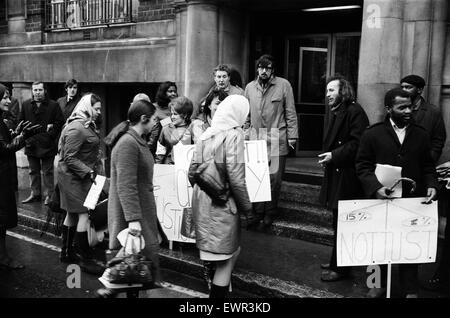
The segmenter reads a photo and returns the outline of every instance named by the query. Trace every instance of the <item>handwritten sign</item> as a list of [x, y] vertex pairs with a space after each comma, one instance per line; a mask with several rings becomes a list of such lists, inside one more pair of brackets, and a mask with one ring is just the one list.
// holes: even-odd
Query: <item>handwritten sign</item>
[[437, 249], [438, 222], [437, 201], [427, 205], [422, 203], [426, 198], [401, 198], [392, 200], [349, 200], [339, 201], [338, 210], [337, 251], [337, 266], [356, 266], [378, 264], [430, 263], [435, 261]]
[[179, 205], [185, 207], [191, 207], [191, 201], [193, 189], [188, 179], [188, 174], [190, 163], [195, 150], [195, 145], [183, 145], [180, 143], [173, 147], [174, 160], [175, 164], [175, 170], [177, 197]]
[[263, 140], [252, 140], [250, 141], [245, 141], [245, 174], [247, 189], [251, 202], [260, 202], [271, 201], [270, 177], [267, 152], [267, 143]]
[[176, 165], [169, 165], [155, 164], [153, 181], [154, 187], [154, 194], [156, 203], [157, 213], [161, 226], [169, 241], [189, 242], [190, 243], [195, 242], [195, 240], [185, 237], [180, 234], [181, 222], [183, 209], [190, 206], [190, 196], [188, 201], [183, 200], [185, 198], [182, 194], [181, 199], [179, 194], [187, 190], [186, 185], [183, 183], [179, 185], [176, 181]]

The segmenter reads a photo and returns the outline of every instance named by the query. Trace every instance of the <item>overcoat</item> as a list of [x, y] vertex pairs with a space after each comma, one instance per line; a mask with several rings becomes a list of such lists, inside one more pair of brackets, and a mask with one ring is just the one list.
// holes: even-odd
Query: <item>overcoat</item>
[[71, 213], [86, 213], [87, 209], [83, 205], [92, 183], [89, 177], [89, 172], [93, 171], [97, 173], [101, 173], [100, 144], [100, 139], [92, 125], [86, 126], [86, 120], [74, 120], [69, 123], [62, 132], [60, 139], [61, 148], [60, 151], [60, 157], [57, 168], [58, 173], [57, 178], [60, 191], [61, 208]]
[[377, 190], [382, 186], [374, 174], [376, 164], [385, 164], [402, 167], [401, 176], [413, 179], [417, 185], [416, 190], [411, 194], [411, 184], [404, 182], [402, 188], [402, 197], [410, 197], [425, 196], [427, 188], [437, 188], [438, 184], [437, 177], [433, 160], [431, 156], [429, 136], [423, 127], [412, 123], [407, 126], [403, 144], [401, 144], [392, 126], [388, 117], [385, 121], [372, 126], [363, 134], [356, 161], [356, 170], [366, 195], [369, 198], [374, 198]]
[[159, 230], [155, 199], [153, 191], [153, 172], [154, 160], [145, 140], [131, 127], [124, 135], [122, 135], [113, 148], [111, 156], [111, 174], [108, 205], [108, 226], [110, 238], [109, 245], [110, 249], [120, 249], [121, 245], [117, 238], [118, 233], [128, 227], [128, 222], [135, 221], [139, 221], [142, 229], [142, 233], [145, 243], [143, 254], [153, 261], [154, 268], [154, 275], [159, 276], [159, 270], [158, 251], [161, 238], [159, 234]]
[[22, 136], [12, 138], [8, 128], [4, 122], [0, 119], [0, 226], [8, 229], [17, 226], [17, 209], [15, 195], [15, 191], [17, 191], [17, 169], [15, 152], [23, 147], [25, 143]]
[[[196, 244], [199, 249], [205, 251], [218, 254], [232, 254], [238, 249], [240, 240], [240, 214], [247, 215], [252, 209], [245, 182], [244, 139], [242, 128], [235, 128], [226, 131], [218, 136], [204, 140], [199, 140], [189, 169], [189, 179], [193, 187], [192, 208], [196, 230]], [[222, 165], [224, 169], [218, 171], [226, 171], [225, 179], [229, 181], [230, 194], [229, 198], [225, 205], [217, 205], [211, 199], [195, 182], [194, 177], [194, 173], [198, 167], [203, 162], [209, 160], [214, 157], [215, 162]]]
[[329, 116], [326, 121], [323, 146], [323, 152], [332, 152], [332, 159], [325, 167], [324, 176], [319, 197], [321, 203], [330, 209], [337, 209], [338, 204], [338, 200], [353, 199], [360, 198], [363, 194], [355, 170], [355, 160], [361, 136], [364, 130], [368, 127], [369, 123], [366, 113], [360, 105], [356, 103], [348, 105], [343, 104], [335, 114], [330, 112]]

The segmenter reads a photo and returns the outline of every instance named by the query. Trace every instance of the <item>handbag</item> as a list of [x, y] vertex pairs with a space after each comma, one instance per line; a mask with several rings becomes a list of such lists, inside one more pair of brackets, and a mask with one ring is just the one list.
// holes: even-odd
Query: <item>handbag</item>
[[229, 187], [226, 177], [225, 163], [216, 163], [213, 156], [213, 158], [199, 165], [195, 171], [193, 175], [195, 181], [200, 188], [202, 190], [210, 197], [215, 204], [220, 205], [225, 205], [228, 199], [230, 194]]
[[[153, 276], [151, 270], [152, 266], [152, 262], [139, 252], [133, 250], [132, 254], [121, 256], [120, 257], [116, 256], [107, 263], [106, 275], [104, 274], [109, 282], [115, 284], [148, 284], [153, 283]], [[130, 234], [128, 234], [124, 246], [121, 251], [119, 251], [118, 255], [124, 253]], [[142, 247], [142, 236], [140, 236], [140, 244]]]
[[182, 236], [189, 238], [194, 239], [196, 238], [195, 229], [195, 225], [193, 217], [193, 213], [192, 208], [184, 208], [182, 217], [181, 226], [180, 232]]

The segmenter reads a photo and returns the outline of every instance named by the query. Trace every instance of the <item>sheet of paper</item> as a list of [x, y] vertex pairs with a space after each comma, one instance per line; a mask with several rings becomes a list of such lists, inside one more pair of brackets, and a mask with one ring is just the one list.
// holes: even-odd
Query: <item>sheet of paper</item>
[[106, 181], [106, 177], [105, 176], [97, 175], [95, 180], [95, 184], [93, 183], [83, 205], [85, 207], [91, 210], [94, 210], [96, 206], [98, 201], [105, 182]]
[[170, 117], [168, 117], [159, 121], [161, 122], [160, 123], [162, 127], [164, 127], [169, 124], [173, 122], [172, 121]]
[[[390, 188], [401, 176], [401, 172], [402, 168], [397, 166], [388, 165], [380, 164], [376, 164], [375, 174], [379, 182], [384, 186]], [[392, 192], [391, 197], [398, 197], [398, 198], [402, 197], [402, 182], [399, 182], [395, 188], [393, 194]]]

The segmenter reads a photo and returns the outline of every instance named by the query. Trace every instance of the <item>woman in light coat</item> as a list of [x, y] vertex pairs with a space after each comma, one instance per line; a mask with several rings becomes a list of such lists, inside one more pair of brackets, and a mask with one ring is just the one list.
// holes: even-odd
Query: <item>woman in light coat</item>
[[[249, 103], [245, 97], [238, 95], [230, 95], [220, 103], [209, 127], [201, 136], [196, 146], [196, 150], [189, 171], [189, 179], [193, 187], [192, 209], [196, 228], [196, 244], [200, 251], [200, 258], [204, 261], [211, 261], [216, 263], [216, 268], [212, 282], [210, 298], [222, 298], [226, 296], [235, 262], [240, 252], [240, 214], [249, 215], [252, 209], [245, 182], [244, 137], [241, 127], [246, 120], [249, 110]], [[211, 157], [222, 167], [221, 171], [229, 184], [230, 195], [225, 205], [218, 205], [195, 183], [194, 176], [195, 171], [204, 160], [207, 161]]]
[[[101, 265], [94, 260], [92, 251], [88, 242], [88, 209], [83, 204], [97, 174], [102, 172], [100, 148], [100, 138], [97, 132], [96, 122], [101, 114], [101, 100], [96, 94], [86, 94], [81, 99], [68, 119], [59, 139], [59, 153], [60, 157], [57, 168], [57, 179], [60, 192], [61, 208], [67, 212], [62, 231], [63, 237], [60, 259], [64, 262], [79, 262], [84, 271], [96, 273], [102, 270]], [[71, 245], [74, 240], [74, 247]]]

